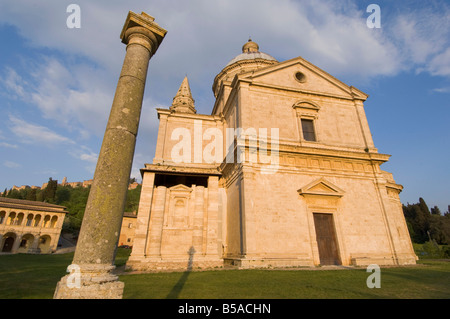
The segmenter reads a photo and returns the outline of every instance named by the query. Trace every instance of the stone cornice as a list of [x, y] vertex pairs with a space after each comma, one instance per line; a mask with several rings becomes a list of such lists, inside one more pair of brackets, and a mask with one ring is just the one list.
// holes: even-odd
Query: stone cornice
[[162, 114], [167, 116], [183, 118], [187, 118], [196, 120], [217, 121], [222, 121], [223, 117], [219, 115], [212, 115], [193, 113], [187, 113], [175, 112], [172, 110], [168, 109], [156, 108], [156, 110], [158, 114], [158, 120]]
[[181, 174], [186, 175], [212, 175], [221, 176], [222, 174], [216, 166], [206, 167], [183, 166], [164, 164], [145, 164], [145, 168], [141, 169], [141, 174], [147, 172], [160, 173], [170, 175], [177, 175]]
[[69, 213], [65, 208], [65, 207], [58, 209], [59, 208], [54, 208], [42, 206], [27, 205], [11, 203], [4, 202], [0, 202], [0, 210], [4, 209], [2, 208], [7, 208], [17, 210], [37, 211], [41, 212], [56, 213], [60, 213], [64, 214]]

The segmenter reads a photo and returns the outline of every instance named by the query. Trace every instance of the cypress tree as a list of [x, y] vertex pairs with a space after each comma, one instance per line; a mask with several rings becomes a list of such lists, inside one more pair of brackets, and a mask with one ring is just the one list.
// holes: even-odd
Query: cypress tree
[[434, 207], [430, 209], [431, 214], [434, 215], [441, 216], [441, 213], [439, 207], [435, 206]]
[[57, 180], [53, 180], [50, 176], [48, 183], [46, 187], [43, 191], [43, 201], [49, 202], [50, 203], [54, 203], [55, 201], [57, 186]]

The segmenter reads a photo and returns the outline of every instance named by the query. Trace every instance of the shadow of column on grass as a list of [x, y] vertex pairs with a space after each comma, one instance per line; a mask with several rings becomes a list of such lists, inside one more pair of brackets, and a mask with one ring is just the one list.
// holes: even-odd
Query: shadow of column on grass
[[193, 259], [195, 251], [194, 247], [192, 246], [191, 246], [188, 252], [189, 256], [189, 258], [186, 271], [185, 271], [166, 297], [166, 299], [177, 299], [189, 275], [192, 270], [193, 264]]

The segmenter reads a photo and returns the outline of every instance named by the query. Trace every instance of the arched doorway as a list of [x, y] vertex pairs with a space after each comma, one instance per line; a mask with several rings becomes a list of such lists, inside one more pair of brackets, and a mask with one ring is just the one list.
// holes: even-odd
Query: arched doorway
[[11, 252], [16, 238], [16, 235], [12, 233], [6, 233], [3, 240], [3, 245], [1, 251], [4, 252]]

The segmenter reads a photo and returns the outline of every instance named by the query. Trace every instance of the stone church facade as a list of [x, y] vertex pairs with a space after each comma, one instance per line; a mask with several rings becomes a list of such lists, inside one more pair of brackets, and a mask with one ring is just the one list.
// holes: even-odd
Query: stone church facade
[[414, 264], [416, 260], [399, 199], [402, 186], [396, 183], [390, 173], [379, 168], [391, 156], [379, 153], [373, 142], [364, 109], [364, 102], [369, 96], [354, 87], [347, 85], [300, 57], [281, 62], [260, 51], [256, 43], [250, 40], [242, 47], [242, 53], [230, 61], [214, 79], [213, 90], [216, 100], [210, 115], [197, 114], [187, 77], [182, 83], [169, 109], [158, 109], [159, 129], [154, 160], [142, 169], [143, 183], [132, 252], [126, 267], [138, 270], [155, 270], [194, 267], [218, 267], [229, 265], [243, 268], [276, 266], [355, 265], [393, 265]]

